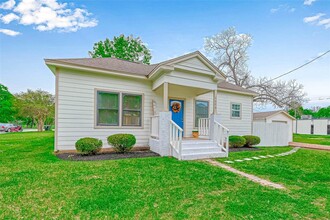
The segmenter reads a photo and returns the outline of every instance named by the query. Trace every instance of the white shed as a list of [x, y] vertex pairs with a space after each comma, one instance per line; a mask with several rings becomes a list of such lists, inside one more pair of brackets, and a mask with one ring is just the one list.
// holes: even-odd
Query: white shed
[[278, 110], [280, 111], [261, 112], [253, 114], [253, 134], [260, 137], [261, 141], [260, 146], [287, 146], [288, 142], [292, 142], [293, 138], [293, 126], [295, 118], [290, 115], [282, 110]]

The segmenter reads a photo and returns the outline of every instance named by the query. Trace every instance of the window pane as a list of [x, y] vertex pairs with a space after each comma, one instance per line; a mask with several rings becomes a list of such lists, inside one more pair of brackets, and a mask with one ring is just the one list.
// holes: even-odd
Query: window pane
[[240, 105], [237, 104], [233, 104], [232, 107], [233, 110], [240, 110]]
[[232, 110], [231, 114], [233, 118], [239, 118], [241, 117], [240, 114], [241, 105], [239, 104], [232, 104]]
[[141, 126], [141, 111], [123, 111], [123, 123], [122, 121], [123, 126]]
[[232, 117], [240, 117], [240, 111], [234, 111], [233, 109], [232, 113]]
[[196, 101], [195, 104], [195, 127], [198, 127], [198, 124], [199, 118], [208, 118], [209, 116], [209, 105], [208, 107], [209, 103], [206, 101]]
[[129, 95], [125, 94], [124, 96], [123, 94], [123, 110], [140, 110], [142, 105], [142, 96], [140, 95]]
[[118, 110], [111, 110], [101, 109], [99, 110], [98, 111], [98, 125], [114, 125], [118, 126], [119, 124], [119, 119]]
[[115, 93], [102, 92], [98, 92], [98, 109], [118, 109], [119, 103], [119, 94]]

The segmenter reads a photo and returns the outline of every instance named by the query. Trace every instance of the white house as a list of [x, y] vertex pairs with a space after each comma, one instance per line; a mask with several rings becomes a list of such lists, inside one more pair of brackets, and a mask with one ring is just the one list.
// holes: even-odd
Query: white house
[[277, 111], [261, 112], [253, 113], [253, 134], [260, 137], [261, 141], [259, 145], [262, 146], [288, 146], [288, 142], [292, 142], [293, 136], [293, 126], [296, 119], [290, 115], [286, 112], [282, 110]]
[[[204, 56], [198, 51], [156, 64], [149, 65], [112, 58], [55, 59], [45, 59], [46, 64], [54, 74], [56, 78], [56, 114], [55, 151], [75, 150], [75, 142], [82, 137], [93, 137], [101, 139], [105, 148], [109, 148], [106, 139], [109, 135], [117, 133], [130, 133], [136, 136], [137, 140], [136, 146], [150, 146], [150, 149], [162, 155], [171, 155], [181, 159], [189, 159], [228, 156], [228, 135], [245, 135], [252, 134], [253, 100], [254, 92], [226, 82], [226, 76]], [[200, 135], [203, 139], [191, 139], [193, 129], [199, 129]]]

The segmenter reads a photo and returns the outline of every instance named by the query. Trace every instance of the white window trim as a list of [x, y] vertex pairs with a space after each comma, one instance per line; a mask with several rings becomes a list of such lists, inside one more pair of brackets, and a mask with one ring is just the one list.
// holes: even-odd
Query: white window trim
[[195, 126], [196, 124], [196, 102], [198, 101], [207, 102], [208, 104], [208, 119], [210, 116], [210, 102], [209, 100], [201, 99], [194, 99], [194, 104], [193, 108], [194, 106], [193, 123], [193, 128], [195, 129], [199, 128]]
[[[242, 104], [240, 103], [231, 102], [230, 105], [230, 118], [233, 119], [242, 119]], [[238, 117], [233, 117], [232, 114], [233, 109], [232, 106], [235, 105], [239, 105], [240, 107], [240, 116]]]
[[[130, 91], [124, 90], [126, 91], [120, 90], [111, 90], [99, 88], [95, 88], [94, 91], [94, 128], [97, 129], [143, 129], [144, 127], [144, 93], [134, 92], [135, 91]], [[97, 97], [98, 92], [118, 93], [119, 95], [119, 110], [118, 108], [119, 114], [119, 125], [113, 125], [115, 126], [109, 125], [98, 125], [98, 121], [97, 114], [98, 114]], [[122, 112], [123, 112], [122, 105], [122, 98], [123, 94], [132, 95], [140, 95], [142, 96], [141, 117], [141, 125], [139, 126], [126, 126], [122, 125], [122, 121], [123, 117]]]

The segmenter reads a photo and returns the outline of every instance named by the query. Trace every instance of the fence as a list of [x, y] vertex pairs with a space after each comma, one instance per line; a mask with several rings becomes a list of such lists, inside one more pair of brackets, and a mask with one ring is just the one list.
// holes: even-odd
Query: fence
[[330, 135], [330, 119], [302, 119], [296, 121], [298, 122], [294, 123], [294, 127], [293, 131], [296, 133], [301, 134], [306, 134], [325, 135]]
[[259, 136], [261, 140], [260, 144], [257, 146], [287, 146], [289, 141], [289, 128], [288, 124], [282, 123], [278, 123], [274, 122], [270, 123], [262, 122], [253, 122], [253, 135]]

